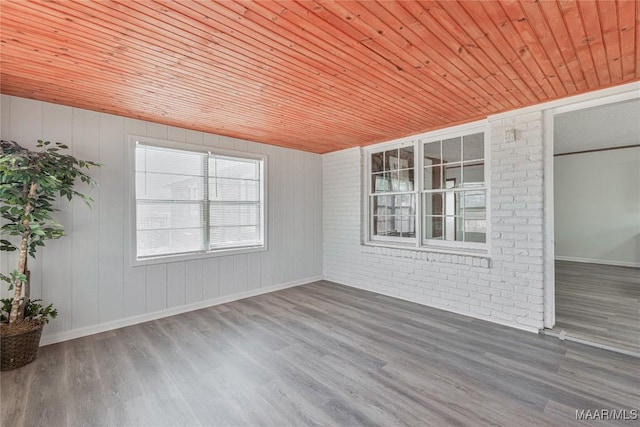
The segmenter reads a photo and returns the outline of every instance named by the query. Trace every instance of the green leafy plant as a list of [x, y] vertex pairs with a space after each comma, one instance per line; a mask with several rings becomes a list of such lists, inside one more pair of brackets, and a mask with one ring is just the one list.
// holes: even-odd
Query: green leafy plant
[[[43, 306], [40, 299], [26, 301], [25, 307], [24, 319], [29, 320], [40, 320], [49, 323], [49, 320], [57, 317], [57, 309], [53, 309], [53, 304], [49, 304], [48, 306]], [[13, 299], [11, 298], [0, 299], [0, 322], [8, 322]]]
[[35, 257], [37, 248], [45, 245], [45, 240], [61, 238], [64, 234], [64, 227], [53, 220], [52, 213], [58, 210], [52, 206], [57, 197], [61, 197], [71, 201], [77, 195], [90, 206], [93, 199], [73, 189], [77, 180], [93, 186], [97, 183], [84, 171], [100, 164], [89, 161], [79, 160], [63, 151], [69, 148], [64, 144], [38, 140], [37, 151], [26, 149], [14, 141], [0, 140], [0, 215], [6, 222], [1, 228], [0, 251], [18, 251], [18, 267], [7, 275], [0, 273], [0, 280], [8, 283], [9, 289], [13, 291], [13, 298], [2, 299], [1, 321], [12, 324], [27, 319], [41, 319], [46, 322], [57, 315], [57, 310], [53, 309], [52, 305], [44, 306], [37, 300], [30, 300], [28, 256]]

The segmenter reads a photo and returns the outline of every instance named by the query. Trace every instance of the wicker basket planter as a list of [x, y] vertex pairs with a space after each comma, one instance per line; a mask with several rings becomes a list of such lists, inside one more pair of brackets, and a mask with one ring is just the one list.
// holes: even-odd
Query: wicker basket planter
[[0, 370], [4, 371], [18, 368], [34, 361], [37, 356], [41, 336], [45, 322], [40, 320], [32, 320], [10, 325], [6, 323], [0, 324]]

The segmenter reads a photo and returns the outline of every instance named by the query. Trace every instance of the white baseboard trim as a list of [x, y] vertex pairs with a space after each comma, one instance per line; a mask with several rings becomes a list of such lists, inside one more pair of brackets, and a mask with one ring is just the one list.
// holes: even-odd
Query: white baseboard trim
[[541, 321], [539, 328], [507, 322], [501, 319], [497, 319], [492, 317], [479, 315], [467, 312], [457, 310], [447, 307], [443, 307], [435, 305], [432, 305], [391, 294], [374, 290], [361, 286], [347, 283], [334, 279], [325, 277], [324, 280], [350, 287], [367, 291], [394, 298], [437, 309], [461, 315], [468, 317], [486, 321], [497, 324], [532, 333], [539, 334], [543, 326]]
[[635, 262], [619, 261], [611, 260], [595, 259], [574, 257], [562, 256], [555, 256], [555, 260], [560, 261], [567, 261], [584, 263], [588, 263], [608, 265], [628, 267], [635, 267], [640, 268], [640, 262], [636, 263]]
[[125, 327], [145, 322], [205, 308], [230, 302], [255, 296], [276, 291], [306, 284], [317, 281], [322, 280], [323, 276], [320, 275], [253, 290], [217, 298], [210, 299], [193, 303], [170, 308], [158, 311], [125, 318], [62, 332], [50, 335], [44, 335], [39, 346], [44, 346], [60, 342], [74, 339]]

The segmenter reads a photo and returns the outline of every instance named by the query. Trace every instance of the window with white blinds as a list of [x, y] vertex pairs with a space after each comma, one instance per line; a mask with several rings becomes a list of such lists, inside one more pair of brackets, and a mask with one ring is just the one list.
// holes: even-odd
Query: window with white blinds
[[264, 247], [264, 159], [239, 157], [206, 152], [190, 151], [137, 143], [135, 147], [135, 203], [136, 259], [141, 260], [162, 257], [203, 253], [232, 249]]

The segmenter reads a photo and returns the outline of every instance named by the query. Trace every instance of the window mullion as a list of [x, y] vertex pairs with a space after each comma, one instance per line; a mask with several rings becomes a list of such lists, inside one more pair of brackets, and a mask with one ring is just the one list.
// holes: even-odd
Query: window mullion
[[203, 231], [204, 249], [207, 252], [211, 246], [210, 239], [210, 211], [209, 188], [210, 179], [209, 178], [209, 155], [203, 155], [203, 178], [204, 182], [203, 189], [204, 207], [203, 218], [203, 222], [205, 227]]

